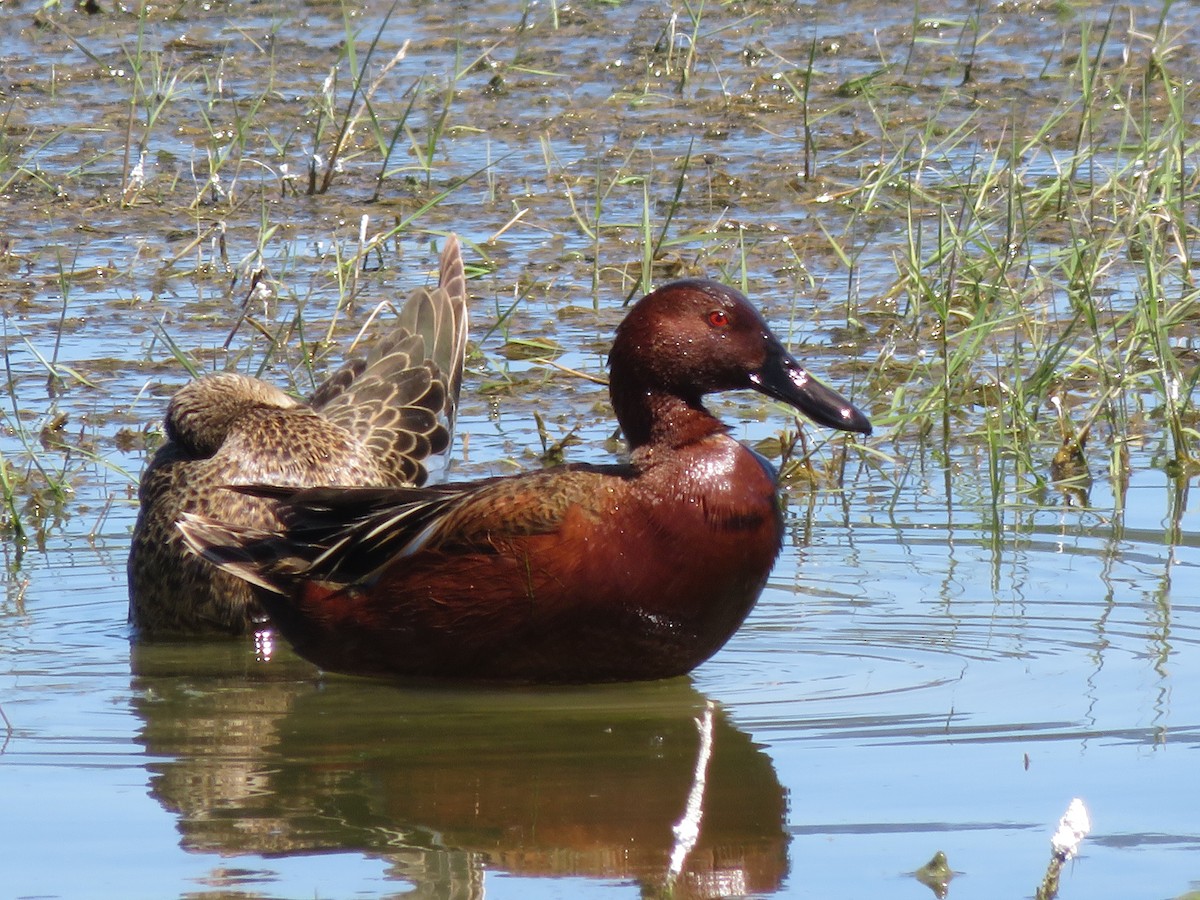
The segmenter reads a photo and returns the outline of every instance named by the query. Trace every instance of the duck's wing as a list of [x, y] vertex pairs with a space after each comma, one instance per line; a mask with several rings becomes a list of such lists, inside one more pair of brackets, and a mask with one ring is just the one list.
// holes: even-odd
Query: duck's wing
[[298, 578], [313, 579], [326, 583], [349, 584], [365, 579], [393, 559], [414, 553], [425, 544], [422, 535], [469, 490], [448, 488], [321, 488], [304, 490], [258, 485], [254, 486], [229, 486], [229, 490], [280, 500], [278, 511], [286, 526], [282, 533], [224, 523], [198, 514], [184, 513], [177, 525], [190, 549], [220, 568], [266, 590], [288, 595]]
[[190, 549], [222, 568], [275, 593], [287, 594], [299, 578], [340, 586], [365, 582], [394, 562], [427, 550], [453, 555], [457, 553], [492, 554], [510, 540], [556, 531], [572, 508], [595, 519], [608, 514], [612, 480], [633, 477], [632, 467], [576, 465], [468, 483], [409, 488], [317, 488], [301, 490], [261, 486], [237, 486], [230, 489], [278, 500], [277, 512], [285, 527], [281, 533], [232, 526], [187, 513], [178, 525]]
[[414, 292], [400, 313], [399, 322], [408, 332], [422, 337], [428, 360], [432, 362], [441, 375], [445, 390], [443, 413], [453, 434], [462, 382], [469, 326], [466, 280], [460, 245], [456, 236], [450, 235], [440, 257], [439, 287], [433, 292], [421, 290]]
[[465, 273], [458, 239], [451, 234], [441, 254], [439, 286], [432, 290], [420, 288], [410, 294], [391, 331], [366, 357], [350, 359], [316, 390], [309, 402], [327, 418], [354, 434], [374, 453], [396, 484], [422, 485], [428, 480], [430, 468], [442, 469], [452, 444], [467, 346], [468, 318]]

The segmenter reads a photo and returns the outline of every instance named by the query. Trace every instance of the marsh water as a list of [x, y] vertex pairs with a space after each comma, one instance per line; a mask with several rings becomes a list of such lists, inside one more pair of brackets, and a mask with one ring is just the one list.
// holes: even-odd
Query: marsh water
[[[4, 316], [5, 591], [0, 612], [0, 895], [5, 897], [222, 898], [929, 897], [1031, 897], [1042, 883], [1058, 819], [1080, 797], [1093, 826], [1058, 884], [1059, 897], [1175, 898], [1200, 886], [1200, 516], [1149, 391], [1136, 433], [1094, 430], [1084, 456], [1093, 476], [1062, 491], [987, 444], [986, 384], [931, 431], [895, 426], [928, 385], [882, 381], [879, 359], [913, 372], [940, 334], [898, 336], [898, 266], [916, 226], [893, 207], [857, 208], [859, 186], [898, 148], [938, 147], [906, 172], [931, 184], [957, 181], [991, 148], [1072, 102], [1080, 57], [1119, 69], [1165, 49], [1161, 64], [1199, 72], [1200, 11], [1185, 4], [920, 3], [398, 3], [0, 4], [0, 302]], [[620, 453], [603, 385], [606, 344], [640, 278], [700, 272], [742, 285], [810, 368], [875, 415], [877, 434], [862, 442], [803, 428], [811, 465], [788, 468], [785, 547], [759, 604], [730, 644], [686, 679], [588, 688], [488, 688], [390, 683], [323, 675], [271, 640], [131, 642], [124, 570], [140, 469], [158, 441], [166, 398], [195, 371], [241, 370], [306, 394], [383, 302], [431, 281], [439, 233], [462, 235], [472, 276], [472, 341], [452, 472], [462, 479]], [[711, 400], [736, 435], [775, 456], [798, 426], [756, 395]], [[1093, 286], [1113, 311], [1135, 304], [1139, 275], [1126, 258]], [[1064, 129], [1025, 149], [1021, 178], [1051, 176], [1070, 137]], [[1069, 236], [1049, 230], [1015, 250], [1040, 267]], [[940, 851], [955, 875], [931, 887], [914, 873]], [[1097, 397], [1085, 379], [1067, 385], [1058, 402], [1085, 410]], [[1039, 298], [1049, 323], [1072, 303], [1066, 285]], [[1057, 438], [1027, 451], [1049, 470]], [[1185, 352], [1198, 342], [1194, 319], [1174, 336]], [[1117, 165], [1126, 135], [1092, 158]], [[807, 140], [797, 86], [809, 73]], [[699, 822], [693, 847], [678, 823]]]

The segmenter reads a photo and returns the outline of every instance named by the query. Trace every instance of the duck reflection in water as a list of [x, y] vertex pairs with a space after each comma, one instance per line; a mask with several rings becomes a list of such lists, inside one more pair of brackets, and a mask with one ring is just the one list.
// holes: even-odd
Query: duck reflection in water
[[[637, 880], [649, 895], [663, 889], [676, 843], [673, 830], [697, 789], [696, 773], [707, 701], [685, 679], [620, 687], [541, 690], [401, 689], [389, 684], [335, 679], [314, 685], [309, 667], [285, 652], [271, 666], [255, 666], [245, 645], [162, 644], [135, 647], [134, 709], [143, 722], [139, 738], [152, 757], [152, 795], [177, 816], [184, 849], [214, 855], [214, 868], [229, 865], [229, 857], [348, 851], [387, 861], [395, 878], [415, 884], [421, 896], [482, 898], [484, 873]], [[712, 712], [706, 778], [698, 797], [699, 833], [673, 885], [677, 898], [772, 892], [788, 872], [784, 793], [768, 756], [716, 708]], [[212, 653], [235, 654], [239, 645], [246, 659], [212, 659]]]

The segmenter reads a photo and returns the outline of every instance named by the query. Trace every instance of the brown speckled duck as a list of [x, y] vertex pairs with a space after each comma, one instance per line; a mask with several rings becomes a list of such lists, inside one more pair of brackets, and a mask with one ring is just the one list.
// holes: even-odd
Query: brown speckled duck
[[282, 527], [271, 501], [223, 488], [228, 485], [267, 483], [297, 488], [334, 484], [381, 486], [422, 485], [428, 477], [427, 463], [450, 448], [462, 376], [468, 325], [465, 276], [458, 240], [451, 235], [441, 253], [439, 287], [413, 291], [391, 329], [365, 357], [350, 359], [304, 403], [261, 380], [227, 372], [189, 382], [171, 398], [165, 421], [168, 440], [156, 453], [139, 482], [140, 508], [128, 561], [129, 619], [139, 635], [244, 633], [261, 626], [266, 616], [248, 584], [188, 552], [176, 524], [184, 514], [204, 515], [240, 526], [267, 529]]
[[247, 488], [247, 493], [279, 499], [282, 528], [223, 522], [215, 515], [185, 515], [180, 527], [192, 549], [230, 574], [255, 584], [274, 624], [301, 654], [327, 670], [363, 674], [534, 682], [593, 682], [660, 678], [686, 673], [718, 650], [738, 628], [760, 595], [781, 547], [784, 530], [774, 469], [731, 435], [701, 402], [705, 393], [750, 388], [792, 405], [822, 426], [869, 434], [871, 423], [857, 408], [810, 376], [787, 351], [744, 295], [715, 281], [693, 279], [669, 283], [640, 300], [618, 327], [610, 358], [613, 409], [631, 448], [628, 464], [575, 465], [474, 482], [419, 488]]

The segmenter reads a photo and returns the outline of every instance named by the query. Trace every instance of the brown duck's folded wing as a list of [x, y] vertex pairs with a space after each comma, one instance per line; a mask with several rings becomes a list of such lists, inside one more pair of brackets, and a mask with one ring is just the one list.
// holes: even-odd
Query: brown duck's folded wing
[[317, 488], [298, 491], [264, 486], [238, 487], [234, 490], [281, 500], [277, 510], [285, 526], [284, 532], [272, 533], [229, 526], [196, 516], [187, 516], [179, 526], [191, 548], [220, 567], [258, 585], [284, 594], [298, 577], [345, 586], [364, 581], [397, 560], [425, 551], [453, 554], [497, 553], [509, 540], [556, 531], [572, 508], [592, 517], [603, 516], [612, 481], [633, 475], [630, 467], [578, 465], [464, 484], [409, 488]]
[[395, 484], [421, 485], [428, 479], [430, 467], [440, 468], [451, 447], [465, 359], [468, 319], [465, 277], [459, 242], [451, 235], [442, 253], [440, 284], [435, 290], [419, 289], [411, 293], [390, 334], [378, 342], [367, 357], [350, 359], [316, 390], [310, 403], [330, 420], [352, 432], [372, 451]]
[[446, 485], [415, 489], [371, 490], [310, 489], [294, 495], [279, 509], [290, 539], [309, 546], [309, 576], [333, 583], [351, 584], [368, 578], [395, 561], [425, 551], [448, 555], [498, 553], [513, 540], [556, 531], [572, 509], [596, 520], [604, 515], [612, 501], [612, 482], [633, 475], [630, 467], [577, 465], [457, 485]]
[[450, 425], [441, 413], [445, 403], [445, 385], [427, 362], [409, 363], [413, 359], [404, 343], [421, 343], [420, 338], [405, 338], [401, 346], [374, 365], [367, 368], [346, 393], [334, 399], [320, 410], [329, 420], [351, 432], [370, 450], [394, 484], [421, 485], [428, 479], [428, 467], [435, 457], [447, 453], [451, 443]]
[[[424, 488], [323, 488], [303, 490], [253, 484], [226, 488], [242, 493], [279, 500], [278, 511], [285, 524], [284, 531], [270, 531], [224, 523], [205, 516], [185, 512], [177, 525], [189, 549], [226, 571], [262, 588], [287, 595], [297, 579], [306, 578], [334, 584], [348, 584], [364, 579], [396, 555], [403, 555], [403, 549], [433, 517], [460, 497], [459, 491]], [[382, 525], [388, 529], [386, 534], [374, 533]]]
[[439, 285], [435, 291], [418, 290], [414, 292], [399, 314], [399, 322], [409, 333], [420, 336], [423, 340], [427, 358], [441, 375], [446, 389], [443, 411], [452, 433], [461, 389], [469, 325], [465, 271], [458, 239], [451, 234], [441, 254]]

